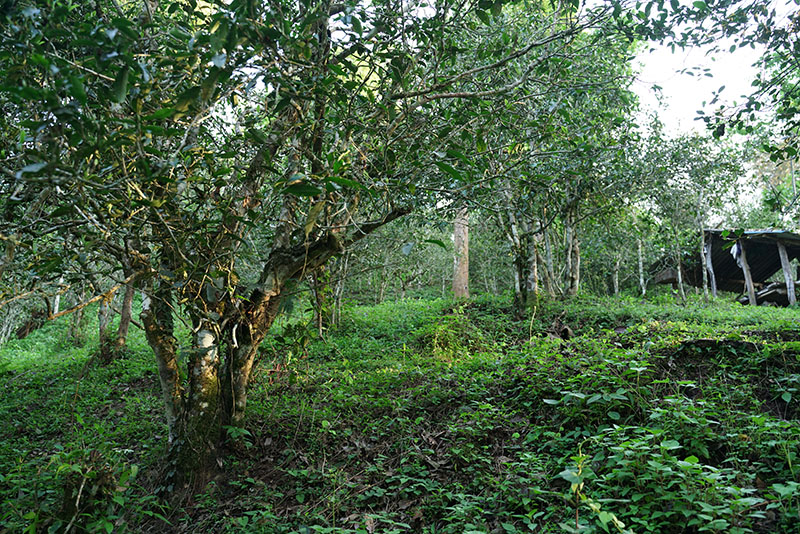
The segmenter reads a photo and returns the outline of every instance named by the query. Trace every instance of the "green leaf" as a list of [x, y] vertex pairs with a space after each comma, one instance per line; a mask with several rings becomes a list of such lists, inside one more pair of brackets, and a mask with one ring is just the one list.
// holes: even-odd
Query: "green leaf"
[[123, 66], [119, 72], [112, 86], [112, 100], [117, 103], [122, 103], [127, 95], [129, 70], [128, 66]]
[[478, 9], [480, 10], [476, 10], [476, 15], [484, 24], [488, 26], [491, 25], [491, 21], [489, 17], [485, 11]]
[[171, 117], [175, 112], [175, 108], [164, 108], [144, 117], [145, 120], [162, 120], [166, 118]]
[[463, 179], [461, 175], [458, 171], [448, 164], [443, 162], [435, 162], [435, 163], [439, 169], [448, 174], [456, 180], [461, 182]]
[[706, 2], [698, 0], [698, 1], [693, 2], [694, 7], [695, 7], [699, 10], [706, 10], [707, 6]]
[[364, 32], [363, 31], [362, 25], [360, 20], [357, 16], [353, 15], [351, 18], [351, 23], [354, 31], [360, 35]]
[[676, 449], [681, 448], [681, 447], [678, 441], [674, 440], [666, 440], [661, 443], [661, 447], [668, 450], [672, 450]]
[[307, 197], [315, 196], [321, 194], [323, 190], [315, 186], [303, 181], [304, 182], [295, 183], [284, 188], [283, 193], [286, 194], [291, 194], [296, 196]]
[[788, 403], [790, 402], [792, 398], [792, 394], [790, 392], [786, 391], [781, 395], [781, 399], [785, 402]]
[[446, 251], [448, 249], [447, 248], [444, 242], [440, 240], [434, 239], [427, 239], [422, 242], [427, 243], [429, 243], [434, 244], [440, 247]]
[[609, 411], [608, 414], [609, 418], [616, 421], [620, 419], [622, 417], [621, 416], [618, 412], [614, 411]]
[[330, 177], [326, 180], [346, 188], [357, 189], [366, 189], [363, 185], [353, 180], [348, 179], [339, 177]]
[[53, 217], [58, 217], [64, 215], [71, 214], [74, 210], [74, 206], [60, 206], [53, 211], [50, 216]]
[[69, 88], [69, 92], [75, 99], [84, 104], [87, 102], [87, 97], [84, 86], [82, 81], [79, 77], [75, 76], [70, 76], [69, 79], [70, 83]]
[[502, 0], [498, 0], [491, 6], [491, 11], [494, 17], [499, 17], [501, 14], [503, 5]]
[[581, 484], [583, 481], [583, 477], [574, 471], [569, 469], [565, 469], [565, 470], [561, 472], [558, 476], [564, 479], [573, 484]]

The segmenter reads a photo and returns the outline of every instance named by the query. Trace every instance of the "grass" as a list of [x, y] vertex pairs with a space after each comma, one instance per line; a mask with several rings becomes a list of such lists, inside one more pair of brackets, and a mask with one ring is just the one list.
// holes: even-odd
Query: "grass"
[[[86, 366], [94, 347], [70, 348], [63, 343], [65, 325], [57, 323], [1, 348], [0, 365], [8, 393], [0, 398], [0, 416], [13, 423], [0, 430], [0, 532], [63, 531], [68, 525], [89, 532], [260, 532], [264, 533], [483, 532], [797, 532], [800, 527], [800, 424], [800, 326], [797, 309], [749, 308], [717, 301], [712, 307], [696, 301], [684, 307], [635, 299], [580, 299], [569, 303], [541, 301], [527, 321], [512, 321], [509, 299], [484, 297], [461, 303], [444, 300], [413, 300], [347, 309], [342, 326], [319, 341], [301, 325], [285, 322], [264, 344], [252, 383], [246, 428], [231, 430], [242, 446], [222, 458], [219, 473], [202, 492], [179, 506], [167, 508], [150, 495], [159, 485], [166, 440], [154, 363], [139, 331], [131, 336], [128, 355], [108, 367]], [[82, 484], [90, 506], [73, 511], [68, 504]], [[559, 338], [567, 325], [573, 335]]]

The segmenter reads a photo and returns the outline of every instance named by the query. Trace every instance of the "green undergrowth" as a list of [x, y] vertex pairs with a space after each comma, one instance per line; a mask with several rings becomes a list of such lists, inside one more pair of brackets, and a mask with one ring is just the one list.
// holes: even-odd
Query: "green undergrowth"
[[[237, 445], [220, 460], [220, 471], [203, 490], [174, 508], [160, 507], [149, 494], [158, 486], [165, 439], [152, 357], [137, 337], [128, 356], [107, 368], [87, 367], [81, 349], [56, 348], [57, 332], [37, 333], [37, 348], [21, 363], [5, 363], [4, 381], [14, 393], [0, 399], [0, 415], [11, 422], [0, 441], [0, 490], [3, 503], [0, 531], [63, 531], [72, 516], [75, 531], [156, 532], [327, 533], [610, 532], [694, 533], [797, 532], [800, 528], [800, 335], [800, 310], [739, 307], [721, 301], [686, 305], [620, 300], [539, 301], [525, 320], [514, 321], [509, 299], [481, 297], [469, 301], [413, 300], [347, 309], [341, 325], [318, 340], [302, 324], [284, 323], [265, 341], [253, 379], [245, 428], [229, 430]], [[80, 484], [97, 490], [86, 509], [70, 510], [67, 502]], [[10, 362], [9, 346], [2, 348], [0, 362]]]

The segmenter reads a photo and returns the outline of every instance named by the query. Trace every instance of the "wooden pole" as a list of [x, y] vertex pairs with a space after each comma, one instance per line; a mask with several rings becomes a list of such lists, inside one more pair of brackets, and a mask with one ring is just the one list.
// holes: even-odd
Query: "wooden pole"
[[713, 267], [712, 256], [712, 242], [710, 239], [706, 244], [706, 267], [708, 272], [711, 289], [713, 297], [717, 297], [717, 286], [716, 279]]
[[777, 242], [778, 250], [782, 268], [786, 284], [788, 300], [790, 305], [796, 304], [796, 297], [794, 279], [788, 257], [787, 251], [784, 244], [781, 242]]
[[738, 241], [740, 249], [740, 260], [745, 280], [745, 284], [748, 295], [749, 303], [751, 305], [757, 305], [754, 286], [750, 269], [747, 261], [745, 248], [743, 239]]

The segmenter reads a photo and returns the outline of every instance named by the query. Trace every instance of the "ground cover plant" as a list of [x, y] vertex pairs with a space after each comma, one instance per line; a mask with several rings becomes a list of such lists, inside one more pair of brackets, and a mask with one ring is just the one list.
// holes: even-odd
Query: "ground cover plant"
[[95, 364], [93, 343], [77, 348], [63, 341], [67, 325], [55, 322], [26, 339], [5, 344], [0, 357], [6, 389], [0, 403], [4, 425], [0, 439], [0, 532], [266, 532], [796, 532], [800, 525], [800, 429], [797, 406], [800, 384], [800, 342], [795, 309], [751, 308], [719, 302], [682, 306], [629, 299], [579, 299], [571, 302], [541, 301], [523, 321], [513, 320], [512, 298], [482, 297], [469, 301], [415, 300], [346, 309], [341, 326], [316, 339], [305, 318], [285, 319], [265, 342], [254, 377], [250, 411], [243, 427], [229, 427], [228, 446], [210, 479], [170, 503], [163, 499], [171, 468], [161, 460], [167, 439], [157, 380], [141, 332], [133, 333], [127, 354], [106, 367]]

